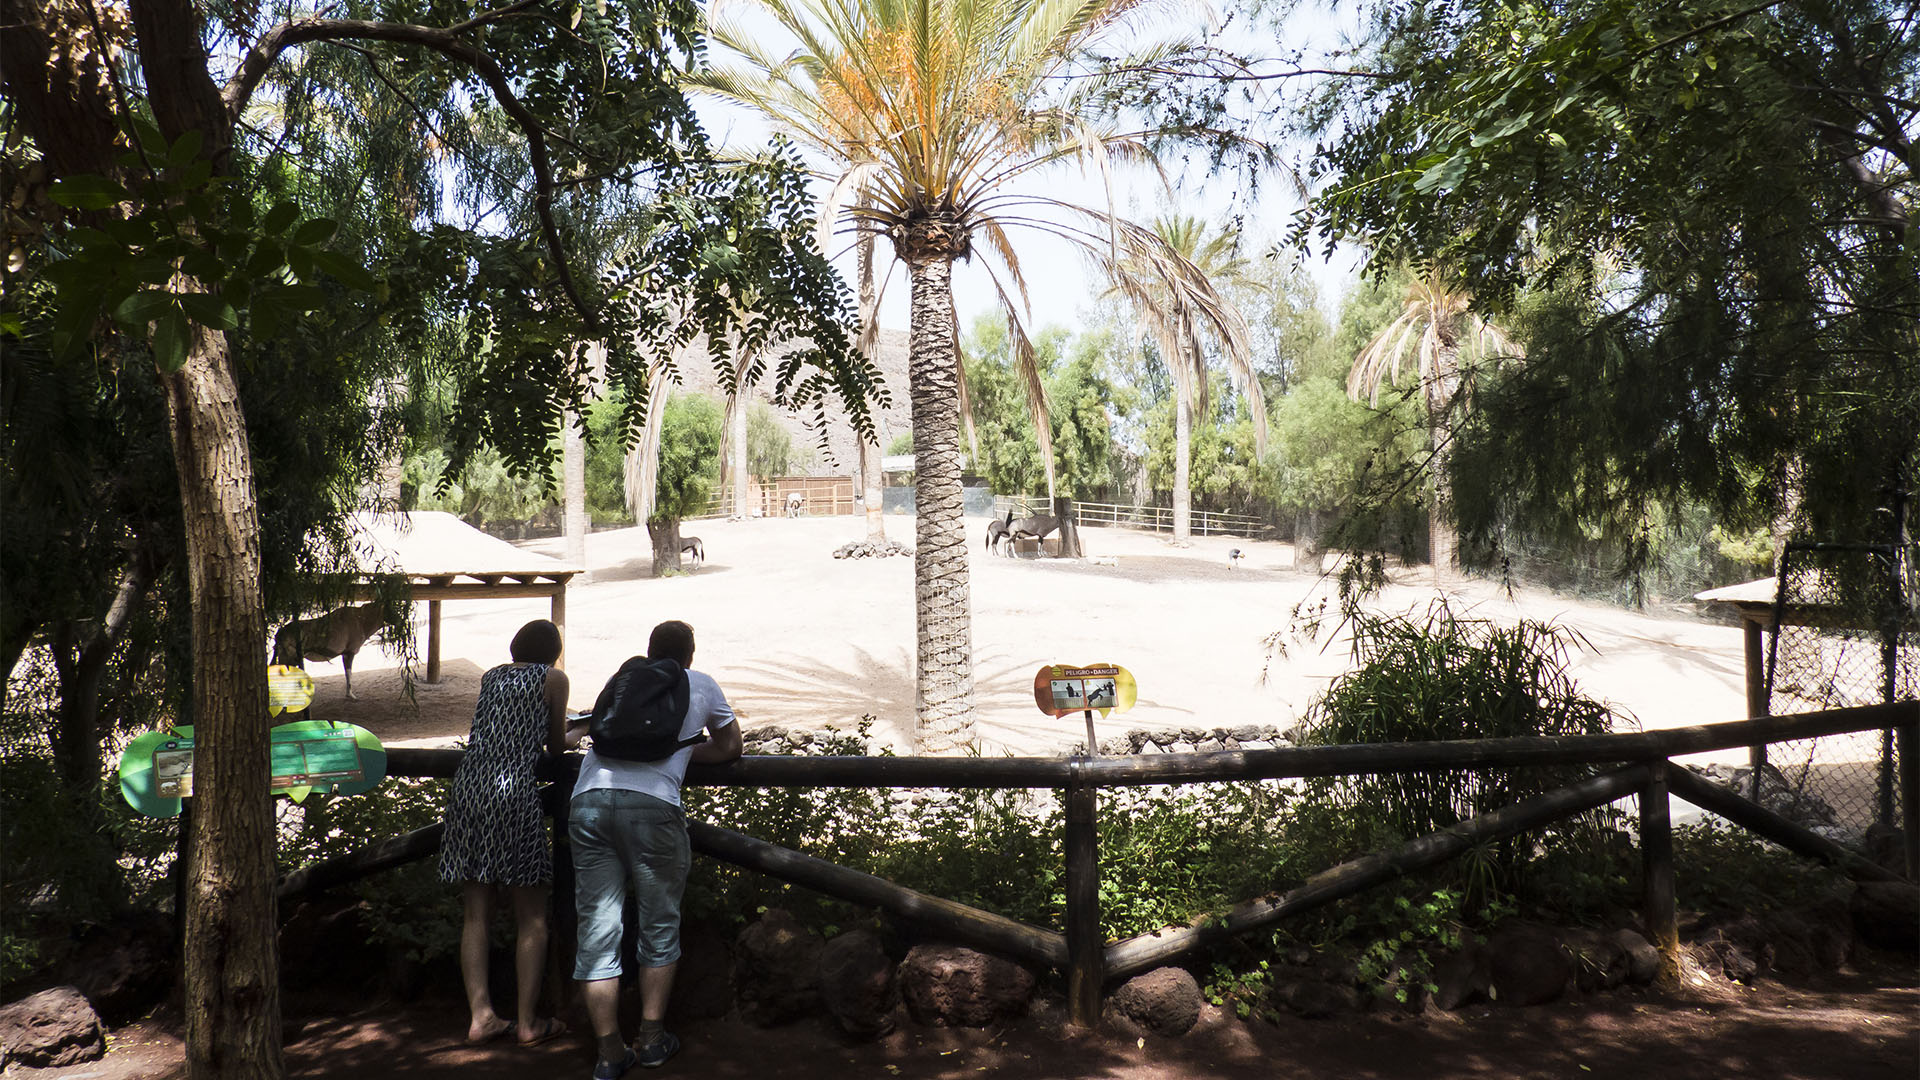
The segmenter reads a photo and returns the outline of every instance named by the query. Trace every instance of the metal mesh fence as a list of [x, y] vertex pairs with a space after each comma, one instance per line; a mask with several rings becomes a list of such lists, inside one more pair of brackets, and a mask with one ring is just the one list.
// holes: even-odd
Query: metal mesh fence
[[[1915, 619], [1914, 546], [1789, 543], [1781, 558], [1766, 681], [1770, 714], [1785, 714], [1914, 699], [1920, 695], [1920, 626]], [[1846, 841], [1855, 841], [1875, 822], [1894, 825], [1901, 821], [1897, 742], [1892, 729], [1774, 744], [1767, 748], [1766, 767], [1755, 778], [1755, 797], [1801, 823]]]

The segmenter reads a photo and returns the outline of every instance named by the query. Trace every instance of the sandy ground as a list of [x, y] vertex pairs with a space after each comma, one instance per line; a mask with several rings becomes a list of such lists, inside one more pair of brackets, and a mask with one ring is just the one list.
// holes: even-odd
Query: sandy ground
[[[969, 519], [976, 700], [983, 753], [1049, 754], [1084, 737], [1079, 716], [1057, 720], [1037, 711], [1030, 694], [1034, 672], [1044, 663], [1119, 663], [1133, 672], [1141, 690], [1136, 708], [1100, 722], [1102, 739], [1135, 728], [1221, 727], [1249, 723], [1289, 725], [1351, 660], [1345, 642], [1292, 643], [1283, 657], [1272, 654], [1266, 639], [1289, 628], [1294, 606], [1332, 596], [1332, 580], [1293, 571], [1290, 545], [1211, 536], [1179, 549], [1161, 535], [1120, 529], [1083, 529], [1087, 560], [1015, 560], [983, 553], [985, 519]], [[697, 667], [717, 677], [748, 726], [849, 727], [864, 713], [876, 717], [875, 735], [903, 752], [910, 748], [914, 705], [912, 560], [904, 557], [835, 560], [831, 550], [864, 534], [861, 518], [688, 522], [683, 532], [703, 537], [710, 562], [679, 578], [652, 579], [646, 532], [632, 529], [593, 533], [588, 542], [592, 580], [569, 589], [565, 666], [573, 680], [573, 705], [585, 709], [622, 659], [644, 650], [647, 633], [660, 619], [682, 618], [697, 628]], [[1527, 589], [1510, 596], [1490, 581], [1462, 581], [1447, 590], [1454, 608], [1497, 620], [1548, 619], [1578, 631], [1586, 643], [1570, 664], [1580, 686], [1646, 729], [1740, 719], [1744, 711], [1741, 631], [1678, 614], [1638, 613]], [[357, 703], [343, 700], [339, 663], [308, 664], [320, 688], [314, 715], [360, 722], [394, 745], [443, 745], [466, 734], [480, 672], [507, 659], [506, 644], [522, 622], [549, 614], [545, 600], [446, 602], [443, 610], [442, 681], [428, 686], [417, 664], [413, 703], [406, 700], [398, 658], [370, 647], [356, 666]], [[1437, 595], [1425, 566], [1396, 570], [1379, 607], [1421, 611]], [[913, 518], [889, 516], [888, 537], [912, 543]], [[531, 550], [560, 557], [560, 539], [528, 542]], [[417, 648], [424, 654], [426, 605], [416, 605]], [[1228, 564], [1233, 547], [1246, 553], [1236, 567]]]

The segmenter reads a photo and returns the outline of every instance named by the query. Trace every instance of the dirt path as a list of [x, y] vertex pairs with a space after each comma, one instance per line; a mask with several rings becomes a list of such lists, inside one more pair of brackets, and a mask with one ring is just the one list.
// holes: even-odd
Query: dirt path
[[[1911, 967], [1884, 962], [1802, 984], [1720, 985], [1678, 993], [1629, 991], [1529, 1008], [1474, 1007], [1461, 1013], [1409, 1017], [1373, 1013], [1322, 1021], [1240, 1022], [1211, 1009], [1184, 1039], [1128, 1039], [1113, 1034], [1075, 1035], [1053, 1008], [996, 1030], [903, 1029], [878, 1042], [851, 1044], [818, 1022], [762, 1030], [731, 1020], [683, 1026], [684, 1053], [657, 1074], [745, 1080], [839, 1080], [895, 1076], [947, 1080], [984, 1076], [1121, 1080], [1364, 1080], [1413, 1076], [1428, 1080], [1583, 1077], [1670, 1080], [1762, 1076], [1772, 1080], [1910, 1080], [1920, 1072], [1920, 996]], [[459, 1002], [443, 999], [411, 1003], [379, 1002], [354, 1011], [291, 1012], [286, 1057], [291, 1080], [328, 1077], [478, 1080], [589, 1074], [591, 1041], [577, 1034], [531, 1051], [498, 1044], [475, 1048], [461, 1042], [467, 1017]], [[63, 1070], [8, 1069], [7, 1079], [168, 1080], [182, 1075], [177, 1025], [164, 1013], [117, 1033], [108, 1059]], [[569, 1017], [576, 1032], [584, 1028], [584, 1016]]]
[[[1031, 700], [1032, 673], [1043, 663], [1117, 662], [1133, 671], [1141, 687], [1138, 707], [1102, 722], [1102, 738], [1134, 728], [1225, 727], [1249, 723], [1289, 725], [1349, 659], [1345, 643], [1293, 643], [1284, 657], [1271, 655], [1265, 639], [1288, 628], [1294, 605], [1329, 595], [1331, 582], [1292, 570], [1289, 544], [1203, 537], [1181, 550], [1154, 533], [1092, 528], [1082, 531], [1090, 560], [1012, 560], [983, 553], [984, 520], [969, 520], [975, 678], [983, 753], [1053, 753], [1083, 736], [1080, 719], [1055, 720], [1038, 712]], [[853, 518], [691, 522], [684, 531], [702, 536], [711, 561], [698, 572], [670, 579], [651, 579], [645, 530], [604, 531], [590, 537], [591, 582], [569, 590], [567, 658], [577, 708], [589, 705], [602, 682], [662, 618], [684, 618], [699, 632], [698, 665], [718, 678], [751, 727], [768, 724], [805, 728], [851, 725], [864, 713], [877, 717], [876, 735], [904, 752], [912, 740], [914, 638], [911, 559], [834, 560], [833, 548], [862, 536]], [[1487, 582], [1464, 582], [1448, 590], [1455, 607], [1499, 620], [1552, 619], [1578, 630], [1592, 648], [1575, 654], [1572, 667], [1581, 686], [1650, 728], [1741, 718], [1743, 709], [1741, 633], [1733, 627], [1587, 604], [1528, 589], [1509, 596]], [[321, 688], [315, 715], [353, 719], [395, 744], [441, 744], [466, 735], [480, 672], [504, 659], [507, 640], [522, 622], [548, 614], [545, 601], [448, 602], [444, 607], [443, 682], [415, 685], [416, 702], [407, 702], [394, 658], [364, 653], [354, 680], [363, 701], [344, 702], [337, 663], [309, 665]], [[1393, 610], [1422, 610], [1435, 596], [1423, 567], [1400, 572], [1378, 604]], [[913, 518], [888, 517], [888, 536], [911, 543]], [[558, 557], [558, 539], [526, 545]], [[1226, 555], [1234, 547], [1246, 554], [1235, 566]]]

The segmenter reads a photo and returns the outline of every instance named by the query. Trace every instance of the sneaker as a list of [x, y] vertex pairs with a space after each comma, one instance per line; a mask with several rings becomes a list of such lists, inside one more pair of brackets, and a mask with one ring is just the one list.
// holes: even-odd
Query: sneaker
[[670, 1032], [662, 1031], [654, 1040], [643, 1047], [637, 1047], [631, 1053], [637, 1056], [638, 1063], [641, 1067], [652, 1068], [662, 1066], [680, 1050], [681, 1044], [679, 1039]]
[[636, 1064], [636, 1053], [629, 1047], [621, 1061], [612, 1063], [604, 1062], [597, 1062], [593, 1074], [594, 1080], [618, 1080]]

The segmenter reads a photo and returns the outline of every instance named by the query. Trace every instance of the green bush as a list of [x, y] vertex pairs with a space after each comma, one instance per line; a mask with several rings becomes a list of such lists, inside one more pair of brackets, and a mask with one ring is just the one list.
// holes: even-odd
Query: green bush
[[[1355, 667], [1338, 679], [1308, 712], [1306, 741], [1317, 745], [1605, 734], [1613, 728], [1609, 708], [1580, 694], [1566, 672], [1567, 650], [1578, 639], [1564, 629], [1525, 620], [1511, 627], [1456, 616], [1444, 602], [1436, 602], [1423, 618], [1351, 613]], [[1384, 839], [1411, 840], [1592, 775], [1589, 767], [1528, 767], [1512, 769], [1447, 770], [1314, 779], [1307, 786], [1307, 802], [1322, 802], [1357, 826], [1361, 821], [1384, 828]], [[1516, 886], [1532, 855], [1521, 840], [1508, 840], [1461, 860], [1464, 887], [1476, 900]], [[1567, 830], [1600, 827], [1604, 815], [1591, 814], [1538, 835], [1556, 837]]]
[[1682, 909], [1710, 913], [1750, 913], [1802, 909], [1819, 904], [1844, 890], [1849, 879], [1843, 872], [1793, 854], [1746, 831], [1707, 818], [1674, 828], [1676, 902]]

